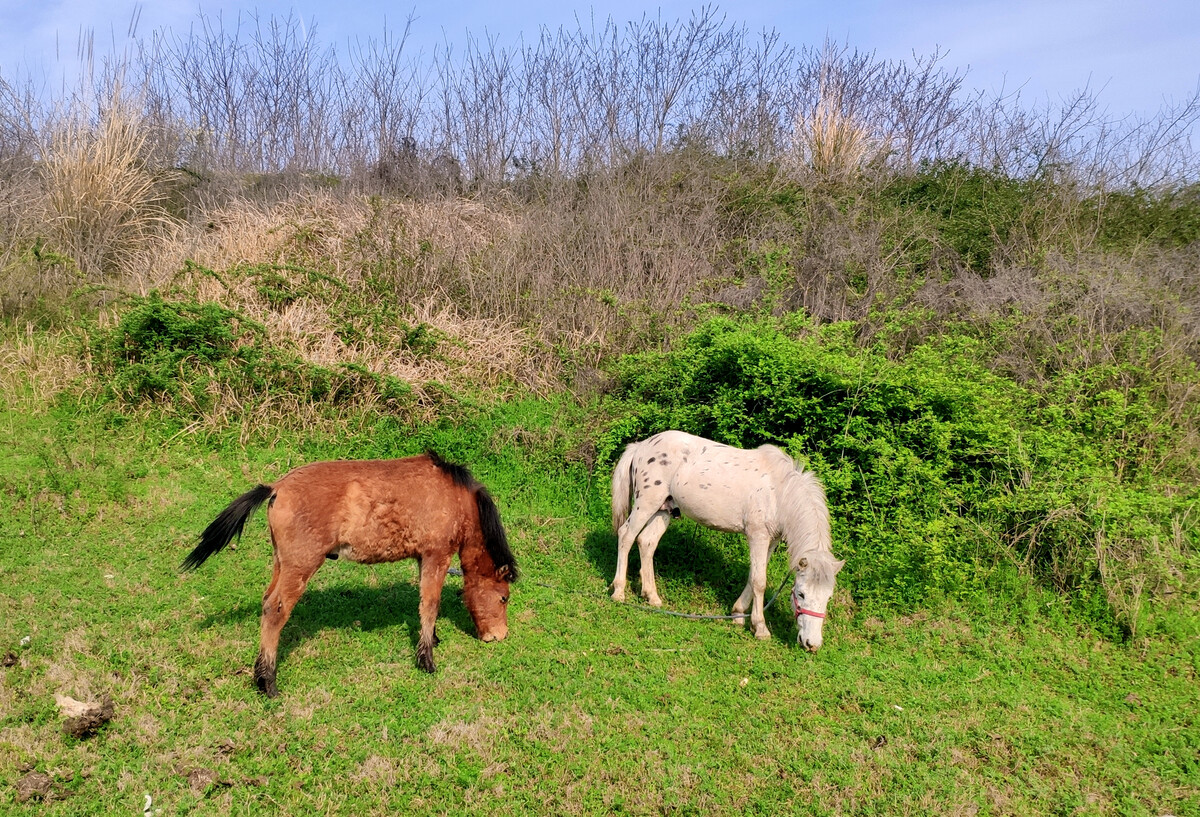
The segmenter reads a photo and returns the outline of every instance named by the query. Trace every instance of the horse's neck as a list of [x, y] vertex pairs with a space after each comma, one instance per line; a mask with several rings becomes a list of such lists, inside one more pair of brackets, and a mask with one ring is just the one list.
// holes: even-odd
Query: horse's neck
[[781, 499], [777, 521], [779, 536], [787, 542], [789, 553], [796, 557], [800, 553], [809, 551], [832, 552], [828, 534], [827, 510], [824, 502], [823, 493], [806, 478], [798, 474], [794, 477], [790, 475], [784, 477], [784, 486], [780, 494]]
[[470, 572], [475, 573], [489, 573], [495, 571], [495, 564], [484, 543], [482, 537], [468, 536], [459, 551], [459, 557], [464, 573]]

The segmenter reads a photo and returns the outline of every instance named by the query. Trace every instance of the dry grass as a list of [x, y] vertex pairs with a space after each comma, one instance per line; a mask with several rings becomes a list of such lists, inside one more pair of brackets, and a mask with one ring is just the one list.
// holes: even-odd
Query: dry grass
[[880, 145], [864, 124], [842, 110], [842, 106], [836, 96], [822, 93], [817, 103], [810, 112], [798, 114], [791, 135], [790, 151], [785, 158], [785, 164], [800, 180], [812, 175], [819, 180], [843, 183], [851, 181], [869, 164], [879, 158]]
[[[434, 404], [428, 388], [432, 383], [502, 390], [507, 382], [542, 393], [552, 384], [557, 369], [537, 334], [510, 321], [474, 316], [446, 294], [447, 272], [470, 270], [474, 258], [495, 238], [500, 216], [469, 200], [437, 202], [394, 202], [372, 208], [370, 201], [319, 192], [268, 205], [239, 200], [215, 210], [201, 228], [192, 228], [161, 245], [153, 266], [143, 269], [133, 288], [141, 295], [154, 288], [184, 294], [198, 301], [219, 303], [266, 327], [271, 345], [296, 351], [306, 361], [329, 368], [350, 363], [409, 382], [422, 406]], [[285, 304], [274, 303], [261, 292], [261, 270], [272, 269], [298, 284], [328, 282]], [[398, 321], [372, 321], [359, 338], [348, 340], [338, 331], [363, 310], [396, 315]], [[433, 351], [409, 348], [403, 335], [414, 326], [425, 326], [435, 343]], [[101, 318], [101, 327], [110, 325], [117, 315], [113, 312]], [[280, 405], [277, 410], [290, 413], [296, 407]], [[397, 264], [395, 258], [417, 260]], [[232, 415], [240, 411], [226, 402]]]
[[70, 347], [69, 339], [62, 337], [51, 337], [27, 323], [24, 327], [5, 333], [0, 342], [0, 392], [10, 395], [29, 388], [34, 399], [48, 403], [54, 395], [68, 388], [83, 371], [83, 363]]
[[138, 260], [170, 222], [163, 208], [165, 173], [154, 169], [148, 162], [149, 145], [145, 123], [118, 90], [93, 124], [83, 111], [72, 111], [48, 134], [41, 150], [40, 171], [45, 222], [55, 246], [73, 259], [82, 273], [92, 281], [133, 272]]

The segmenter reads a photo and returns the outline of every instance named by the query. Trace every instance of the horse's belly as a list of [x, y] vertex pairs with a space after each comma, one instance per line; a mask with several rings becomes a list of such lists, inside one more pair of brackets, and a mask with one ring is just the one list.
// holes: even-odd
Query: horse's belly
[[671, 500], [683, 515], [711, 528], [726, 532], [744, 532], [748, 523], [762, 517], [762, 492], [770, 489], [761, 479], [738, 482], [723, 474], [713, 473], [713, 469], [703, 468], [677, 474], [671, 485]]
[[734, 506], [715, 494], [710, 497], [672, 497], [681, 514], [707, 527], [724, 532], [743, 532], [745, 519], [743, 510], [740, 505]]

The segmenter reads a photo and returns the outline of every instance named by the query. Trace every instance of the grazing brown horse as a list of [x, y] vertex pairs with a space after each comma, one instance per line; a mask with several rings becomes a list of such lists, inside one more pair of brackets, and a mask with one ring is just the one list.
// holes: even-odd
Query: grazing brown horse
[[193, 570], [241, 533], [246, 520], [262, 502], [268, 502], [268, 523], [274, 550], [272, 579], [264, 595], [260, 647], [254, 673], [258, 688], [269, 697], [277, 696], [276, 667], [280, 632], [309, 581], [326, 559], [344, 558], [365, 564], [416, 558], [419, 566], [421, 631], [417, 649], [417, 665], [426, 672], [434, 672], [435, 624], [443, 585], [453, 554], [458, 553], [464, 576], [463, 599], [483, 642], [501, 641], [507, 634], [507, 606], [510, 582], [516, 581], [517, 571], [496, 506], [485, 488], [464, 467], [448, 463], [430, 451], [423, 455], [399, 460], [319, 462], [296, 468], [271, 485], [259, 485], [233, 501], [201, 534], [199, 545], [182, 561], [181, 570]]

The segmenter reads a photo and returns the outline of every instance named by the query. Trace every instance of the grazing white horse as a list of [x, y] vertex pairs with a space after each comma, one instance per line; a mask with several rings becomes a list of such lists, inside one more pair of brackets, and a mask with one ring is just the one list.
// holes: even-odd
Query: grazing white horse
[[751, 609], [751, 624], [757, 638], [770, 638], [763, 614], [767, 561], [781, 539], [787, 542], [790, 568], [795, 575], [792, 597], [800, 644], [814, 652], [822, 645], [822, 625], [839, 569], [845, 564], [832, 556], [830, 524], [823, 487], [815, 474], [801, 469], [782, 450], [769, 444], [747, 451], [672, 429], [629, 445], [619, 460], [612, 478], [612, 515], [618, 538], [616, 575], [612, 587], [612, 599], [624, 602], [629, 553], [635, 538], [639, 546], [642, 594], [652, 606], [663, 606], [654, 581], [653, 554], [672, 517], [683, 515], [715, 530], [745, 533], [749, 544], [750, 567], [747, 585], [732, 608], [741, 623], [748, 605]]

